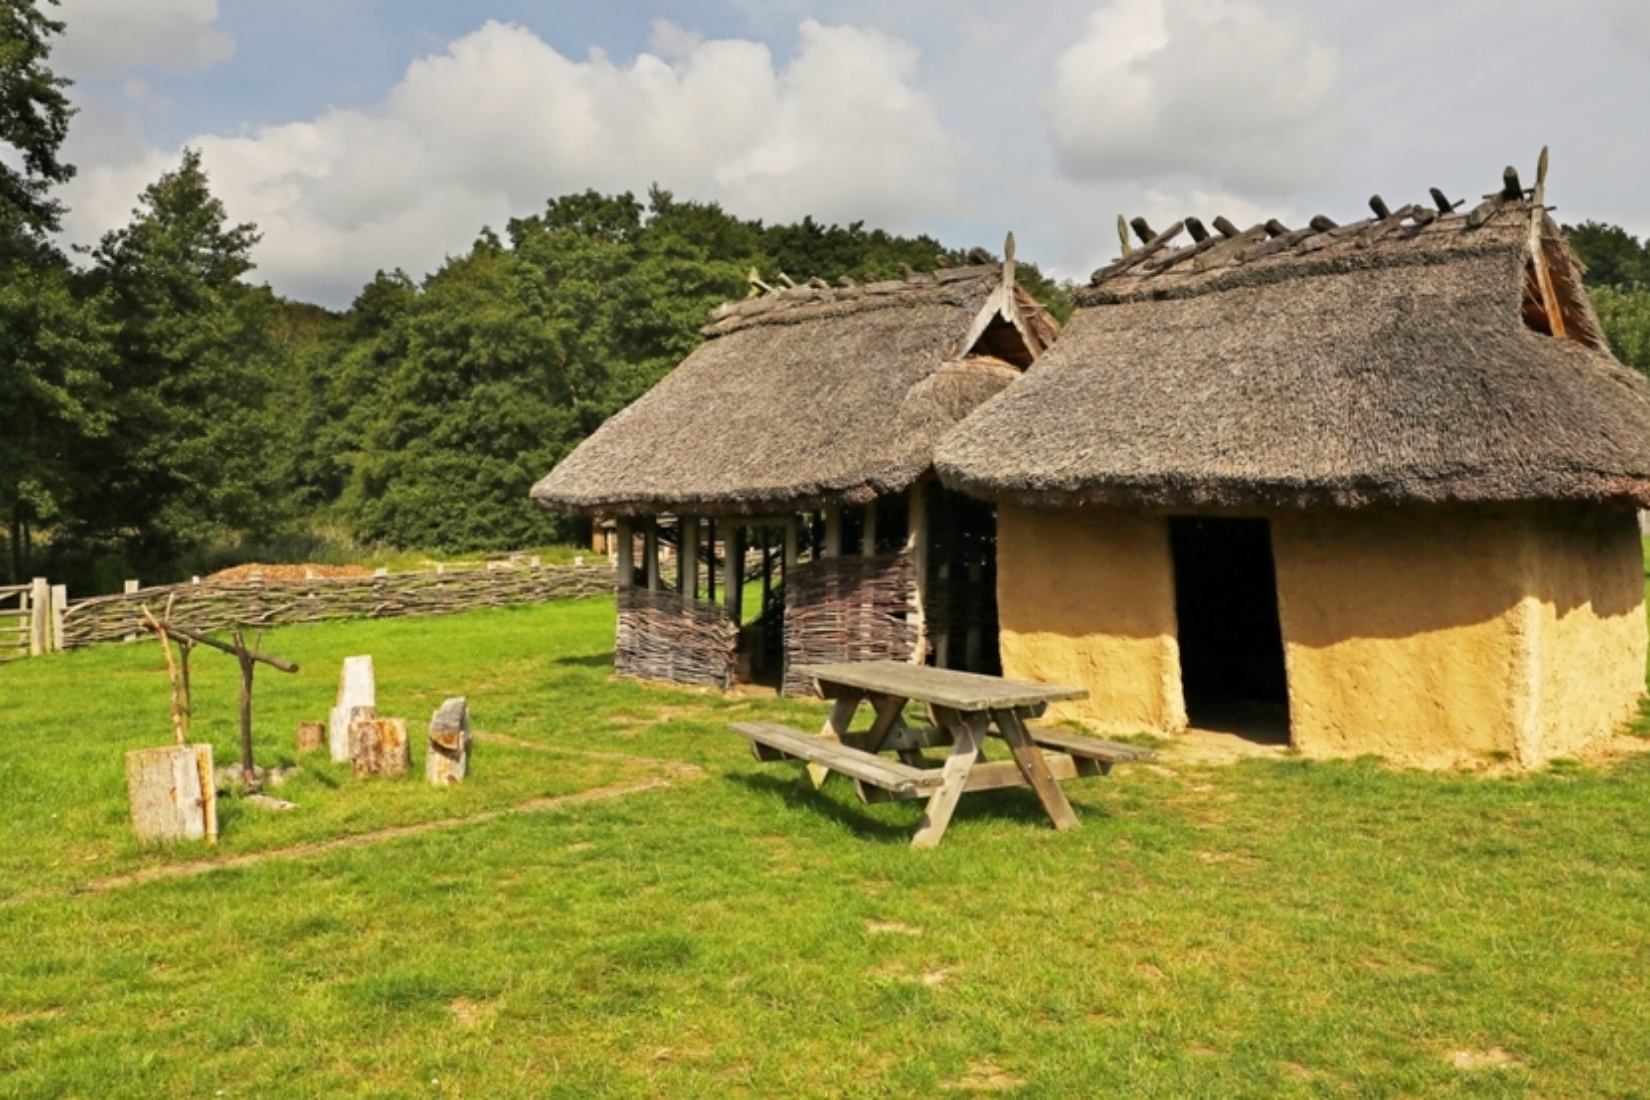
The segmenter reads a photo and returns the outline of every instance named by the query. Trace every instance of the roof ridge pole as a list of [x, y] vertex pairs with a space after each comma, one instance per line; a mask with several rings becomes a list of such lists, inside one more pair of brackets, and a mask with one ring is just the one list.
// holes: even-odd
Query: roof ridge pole
[[1545, 217], [1545, 183], [1549, 162], [1549, 149], [1544, 145], [1538, 159], [1536, 182], [1531, 199], [1529, 215], [1530, 225], [1529, 248], [1549, 325], [1554, 337], [1566, 338], [1566, 328], [1562, 310], [1547, 262], [1543, 242], [1543, 224]]

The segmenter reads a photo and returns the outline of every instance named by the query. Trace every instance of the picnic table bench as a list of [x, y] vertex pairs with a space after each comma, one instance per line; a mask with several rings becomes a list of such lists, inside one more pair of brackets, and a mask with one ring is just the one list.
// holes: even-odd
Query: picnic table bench
[[[748, 739], [758, 760], [801, 760], [816, 787], [834, 771], [854, 780], [858, 797], [867, 802], [927, 798], [928, 806], [912, 840], [913, 847], [933, 847], [939, 843], [963, 793], [1030, 785], [1057, 830], [1073, 828], [1078, 820], [1057, 783], [1062, 780], [1107, 773], [1114, 764], [1153, 757], [1152, 751], [1071, 732], [1028, 728], [1026, 720], [1042, 716], [1051, 702], [1085, 698], [1084, 689], [1018, 681], [890, 661], [874, 661], [802, 667], [834, 707], [818, 735], [770, 722], [732, 723], [732, 730]], [[902, 716], [907, 703], [922, 702], [935, 723], [930, 726], [907, 726]], [[982, 763], [986, 738], [999, 737], [1009, 748], [1010, 760]], [[856, 732], [849, 728], [860, 706], [868, 704], [874, 714], [870, 728]], [[950, 750], [943, 763], [931, 767], [921, 751], [938, 746]]]

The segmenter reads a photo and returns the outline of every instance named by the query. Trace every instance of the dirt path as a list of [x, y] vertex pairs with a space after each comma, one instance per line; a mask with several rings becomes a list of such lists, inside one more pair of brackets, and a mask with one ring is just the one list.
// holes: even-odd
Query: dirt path
[[250, 866], [273, 860], [300, 858], [383, 843], [437, 831], [463, 827], [513, 815], [541, 812], [584, 803], [612, 799], [670, 787], [677, 782], [704, 778], [704, 769], [684, 762], [640, 757], [617, 753], [564, 748], [478, 731], [475, 738], [533, 750], [615, 761], [662, 773], [561, 796], [533, 799], [510, 807], [401, 826], [396, 826], [324, 840], [218, 858], [157, 866], [79, 884], [62, 890], [31, 890], [0, 900], [0, 908], [9, 908], [56, 894], [96, 894], [157, 881], [198, 876], [220, 870]]

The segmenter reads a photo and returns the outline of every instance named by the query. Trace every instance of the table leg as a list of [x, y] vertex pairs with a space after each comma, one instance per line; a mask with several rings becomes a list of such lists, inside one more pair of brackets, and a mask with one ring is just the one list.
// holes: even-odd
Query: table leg
[[1056, 829], [1062, 831], [1076, 827], [1079, 823], [1074, 811], [1053, 776], [1041, 751], [1031, 739], [1019, 712], [1013, 709], [991, 711], [991, 719], [1003, 736], [1021, 772], [1038, 797]]
[[[857, 691], [847, 691], [834, 700], [831, 713], [818, 735], [825, 739], [838, 742], [848, 733], [853, 716], [865, 695]], [[809, 763], [804, 772], [814, 789], [820, 789], [832, 773], [829, 768], [817, 763]]]
[[944, 764], [942, 785], [930, 797], [924, 814], [912, 839], [912, 848], [933, 848], [939, 844], [967, 784], [969, 774], [978, 756], [986, 725], [983, 715], [963, 715], [947, 708], [935, 708], [935, 716], [952, 734], [954, 741], [951, 752]]

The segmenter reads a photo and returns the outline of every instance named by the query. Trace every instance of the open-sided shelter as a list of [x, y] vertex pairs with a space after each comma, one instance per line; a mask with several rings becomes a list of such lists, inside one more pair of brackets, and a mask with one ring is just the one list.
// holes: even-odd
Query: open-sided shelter
[[[805, 689], [789, 669], [802, 663], [867, 658], [913, 659], [985, 671], [996, 666], [992, 509], [931, 484], [934, 446], [945, 431], [1029, 367], [1055, 338], [1057, 324], [1017, 284], [1011, 237], [1005, 262], [950, 269], [861, 286], [850, 280], [778, 288], [716, 309], [700, 347], [646, 394], [608, 421], [532, 489], [533, 499], [551, 510], [617, 519], [619, 569], [617, 672], [639, 678], [727, 686], [740, 672]], [[761, 605], [747, 613], [744, 589], [759, 582]]]
[[1531, 766], [1568, 753], [1634, 715], [1647, 664], [1642, 554], [1634, 508], [1650, 505], [1650, 384], [1612, 359], [1581, 285], [1581, 270], [1543, 206], [1545, 154], [1533, 194], [1509, 168], [1500, 191], [1465, 213], [1435, 190], [1432, 203], [1391, 210], [1377, 195], [1371, 217], [1343, 226], [1321, 217], [1297, 231], [1273, 222], [1244, 231], [1219, 219], [1212, 234], [1192, 218], [1159, 235], [1135, 226], [1144, 243], [1095, 275], [1058, 344], [1026, 377], [974, 413], [941, 444], [936, 466], [948, 486], [997, 502], [1001, 663], [1008, 675], [1087, 686], [1091, 698], [1068, 712], [1101, 729], [1172, 734], [1191, 725], [1277, 735], [1309, 755], [1379, 754], [1406, 763], [1444, 766], [1492, 756]]

